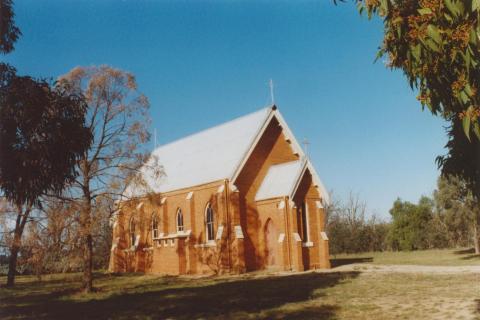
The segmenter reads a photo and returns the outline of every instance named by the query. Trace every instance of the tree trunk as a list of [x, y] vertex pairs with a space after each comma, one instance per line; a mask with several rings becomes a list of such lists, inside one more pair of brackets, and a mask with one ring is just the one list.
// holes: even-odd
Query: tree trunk
[[6, 286], [10, 287], [14, 286], [16, 271], [17, 261], [18, 251], [20, 247], [19, 240], [20, 239], [19, 234], [16, 227], [13, 243], [10, 250], [9, 265], [7, 280]]
[[21, 240], [24, 228], [27, 221], [28, 216], [30, 212], [30, 206], [26, 208], [25, 212], [23, 212], [23, 207], [18, 205], [17, 210], [17, 216], [14, 233], [14, 238], [10, 250], [9, 266], [6, 286], [10, 287], [14, 286], [15, 280], [18, 252], [21, 246]]
[[92, 272], [93, 262], [93, 244], [92, 237], [89, 233], [85, 238], [83, 258], [84, 260], [84, 269], [83, 284], [83, 288], [85, 292], [91, 292], [93, 289], [93, 276]]
[[83, 244], [83, 269], [84, 273], [83, 278], [83, 288], [85, 292], [91, 292], [93, 288], [93, 275], [92, 271], [93, 265], [93, 239], [91, 233], [91, 202], [90, 194], [88, 190], [84, 190], [84, 201], [81, 213], [80, 223], [82, 240]]
[[473, 232], [474, 242], [475, 254], [480, 254], [480, 210], [477, 210], [476, 214], [475, 212], [474, 229], [474, 234]]
[[473, 238], [474, 244], [475, 254], [480, 254], [480, 148], [478, 148], [477, 153], [477, 163], [476, 161], [477, 168], [476, 172], [479, 173], [475, 179], [476, 183], [476, 188], [473, 192], [473, 205], [472, 207], [474, 211], [474, 221], [473, 219], [474, 229]]
[[88, 162], [85, 162], [82, 169], [83, 179], [83, 201], [81, 209], [80, 224], [83, 247], [83, 290], [87, 293], [93, 291], [93, 238], [91, 233], [92, 213], [92, 200], [90, 187], [89, 170]]

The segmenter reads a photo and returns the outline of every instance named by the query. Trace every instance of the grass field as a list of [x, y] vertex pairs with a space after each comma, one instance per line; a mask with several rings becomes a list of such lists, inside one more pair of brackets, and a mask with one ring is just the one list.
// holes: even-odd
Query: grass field
[[[254, 273], [228, 277], [171, 277], [133, 274], [121, 275], [95, 274], [96, 293], [84, 294], [79, 292], [81, 275], [75, 274], [45, 276], [41, 282], [30, 276], [19, 277], [17, 286], [12, 289], [0, 288], [0, 319], [248, 319], [480, 319], [480, 273], [431, 274], [427, 273], [375, 272], [375, 264], [370, 272], [351, 270], [324, 272], [289, 273], [277, 274]], [[451, 267], [454, 257], [459, 260], [472, 254], [443, 251], [432, 255], [428, 253], [415, 253], [426, 259], [410, 257], [411, 261], [431, 265], [432, 260], [439, 259]], [[397, 253], [382, 254], [382, 259], [373, 254], [372, 264], [390, 263], [396, 260]], [[345, 256], [341, 259], [357, 259], [372, 258], [372, 254], [358, 257]], [[479, 264], [477, 258], [468, 258], [468, 262]], [[443, 254], [443, 258], [434, 257]]]
[[459, 249], [455, 250], [449, 249], [441, 249], [436, 250], [426, 250], [399, 252], [375, 252], [355, 254], [341, 254], [332, 256], [332, 263], [335, 265], [339, 265], [347, 263], [359, 262], [363, 262], [381, 265], [391, 264], [398, 265], [404, 265], [408, 264], [415, 265], [440, 266], [457, 266], [480, 265], [480, 255], [475, 255], [473, 249]]

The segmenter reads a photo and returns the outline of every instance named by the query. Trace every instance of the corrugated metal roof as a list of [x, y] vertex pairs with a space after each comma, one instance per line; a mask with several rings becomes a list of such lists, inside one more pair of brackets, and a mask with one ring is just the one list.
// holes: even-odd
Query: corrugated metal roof
[[268, 171], [255, 197], [255, 200], [262, 200], [284, 196], [289, 196], [295, 186], [303, 167], [304, 162], [299, 160], [289, 162], [271, 166]]
[[[218, 180], [230, 178], [243, 159], [273, 109], [269, 107], [197, 133], [159, 147], [152, 153], [158, 160], [159, 164], [163, 167], [164, 175], [154, 181], [152, 174], [148, 174], [148, 170], [144, 169], [144, 178], [153, 192], [167, 192], [211, 182]], [[126, 192], [126, 196], [141, 196], [130, 189]]]
[[[279, 121], [285, 134], [292, 142], [292, 147], [299, 155], [302, 160], [305, 155], [275, 105], [238, 118], [161, 146], [154, 150], [150, 162], [142, 168], [143, 177], [149, 187], [129, 186], [124, 194], [127, 198], [141, 196], [148, 192], [163, 193], [199, 185], [228, 178], [233, 183], [269, 121], [273, 116]], [[292, 188], [292, 183], [296, 182], [289, 183], [293, 171], [299, 166], [301, 161], [293, 161], [296, 163], [288, 163], [272, 167], [271, 170], [279, 170], [283, 177], [275, 177], [274, 173], [270, 179], [285, 179], [280, 183], [268, 182], [260, 196], [265, 200], [265, 194], [278, 194], [284, 192], [283, 188]], [[325, 201], [329, 203], [329, 195], [310, 162], [308, 160], [307, 165]], [[150, 168], [155, 158], [163, 168], [163, 173], [162, 177], [157, 177]]]

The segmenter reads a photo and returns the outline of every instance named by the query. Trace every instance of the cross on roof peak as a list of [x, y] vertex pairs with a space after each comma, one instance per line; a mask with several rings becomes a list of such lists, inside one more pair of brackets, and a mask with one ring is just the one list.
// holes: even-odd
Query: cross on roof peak
[[309, 156], [308, 151], [308, 147], [310, 144], [309, 140], [306, 138], [304, 138], [302, 142], [302, 145], [303, 143], [306, 158], [310, 157]]

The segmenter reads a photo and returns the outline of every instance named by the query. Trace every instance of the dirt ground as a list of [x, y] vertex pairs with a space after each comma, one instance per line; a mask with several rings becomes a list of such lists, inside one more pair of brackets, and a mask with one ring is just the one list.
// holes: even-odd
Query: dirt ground
[[480, 274], [480, 265], [474, 266], [431, 266], [409, 265], [378, 265], [362, 263], [358, 263], [356, 264], [352, 264], [340, 266], [329, 270], [322, 270], [318, 272], [338, 272], [359, 271], [363, 272], [386, 273], [409, 273], [432, 274], [470, 274], [468, 273]]
[[[16, 288], [0, 288], [0, 319], [10, 320], [27, 319], [180, 319], [322, 319], [395, 320], [399, 319], [456, 320], [480, 320], [480, 264], [454, 266], [450, 265], [377, 264], [369, 262], [357, 263], [366, 259], [357, 259], [352, 264], [341, 264], [329, 270], [319, 270], [303, 272], [258, 272], [239, 275], [207, 276], [181, 276], [177, 277], [156, 275], [95, 273], [95, 292], [88, 294], [80, 293], [81, 274], [65, 274], [47, 275], [40, 281], [34, 276], [19, 276]], [[477, 263], [469, 258], [468, 263]]]

